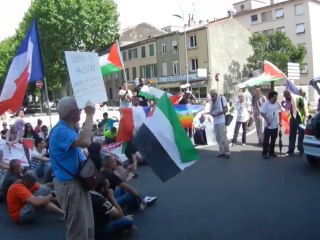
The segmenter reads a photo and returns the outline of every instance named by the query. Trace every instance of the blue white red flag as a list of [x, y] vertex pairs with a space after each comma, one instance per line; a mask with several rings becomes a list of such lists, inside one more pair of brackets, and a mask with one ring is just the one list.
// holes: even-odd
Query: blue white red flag
[[33, 82], [38, 80], [42, 80], [44, 76], [43, 66], [39, 41], [36, 20], [33, 20], [33, 23], [26, 36], [19, 47], [15, 56], [10, 66], [0, 97], [0, 115], [9, 110], [15, 112], [21, 107], [29, 82]]

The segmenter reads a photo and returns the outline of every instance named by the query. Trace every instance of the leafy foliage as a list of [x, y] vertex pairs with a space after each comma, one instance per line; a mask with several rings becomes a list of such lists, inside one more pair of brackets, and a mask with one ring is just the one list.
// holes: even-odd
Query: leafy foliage
[[[65, 62], [64, 51], [96, 51], [99, 49], [103, 49], [112, 42], [114, 41], [119, 29], [117, 7], [113, 0], [34, 0], [28, 11], [25, 15], [16, 34], [16, 41], [11, 46], [16, 48], [23, 38], [31, 25], [33, 19], [37, 17], [38, 23], [38, 28], [44, 64], [45, 72], [49, 89], [56, 89], [62, 87], [68, 79], [68, 75]], [[8, 51], [4, 48], [5, 53], [13, 58], [14, 53]], [[0, 60], [0, 67], [3, 65], [2, 60]], [[0, 68], [0, 73], [2, 75], [2, 68]], [[0, 45], [1, 51], [3, 46]]]
[[15, 54], [18, 44], [17, 40], [15, 36], [7, 38], [1, 42], [0, 43], [0, 79], [5, 79], [8, 69], [13, 57]]
[[248, 66], [251, 70], [260, 69], [263, 65], [263, 60], [267, 60], [271, 62], [275, 65], [281, 70], [285, 73], [287, 72], [287, 63], [290, 62], [299, 63], [301, 64], [306, 54], [306, 50], [304, 46], [295, 46], [292, 42], [286, 35], [286, 34], [280, 31], [277, 31], [273, 33], [268, 35], [259, 34], [255, 34], [250, 38], [249, 42], [253, 49], [254, 54], [248, 58]]

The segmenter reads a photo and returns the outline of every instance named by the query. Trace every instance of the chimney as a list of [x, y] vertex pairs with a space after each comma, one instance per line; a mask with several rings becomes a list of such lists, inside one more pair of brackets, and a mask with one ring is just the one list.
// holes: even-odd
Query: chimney
[[274, 4], [274, 0], [270, 0], [270, 5], [273, 5]]

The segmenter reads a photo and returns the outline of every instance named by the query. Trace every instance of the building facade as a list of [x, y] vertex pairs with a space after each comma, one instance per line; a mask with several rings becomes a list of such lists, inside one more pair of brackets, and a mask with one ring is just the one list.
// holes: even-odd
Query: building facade
[[[197, 98], [205, 98], [211, 88], [217, 89], [220, 94], [231, 93], [235, 90], [234, 86], [241, 81], [241, 79], [248, 76], [248, 72], [244, 69], [247, 62], [247, 58], [252, 54], [252, 49], [248, 42], [251, 34], [243, 25], [231, 18], [225, 18], [219, 20], [187, 28], [186, 31], [186, 42], [184, 32], [180, 32], [178, 44], [179, 50], [177, 55], [179, 56], [179, 65], [181, 74], [168, 74], [168, 76], [161, 75], [158, 79], [158, 86], [163, 89], [167, 89], [174, 92], [178, 90], [181, 82], [186, 81], [188, 69], [188, 77], [191, 88]], [[158, 51], [162, 51], [162, 46], [157, 46]], [[163, 45], [163, 42], [156, 41], [158, 45]], [[173, 59], [173, 57], [166, 56], [167, 59]], [[158, 64], [160, 63], [159, 59], [160, 53], [158, 55]], [[171, 44], [169, 39], [167, 44]], [[186, 57], [188, 61], [186, 65]]]
[[[146, 82], [156, 85], [159, 89], [165, 89], [173, 93], [179, 92], [181, 83], [185, 83], [188, 79], [191, 89], [197, 98], [205, 98], [211, 88], [217, 89], [220, 94], [233, 93], [236, 84], [240, 82], [243, 77], [246, 77], [244, 67], [247, 63], [246, 59], [252, 54], [252, 50], [249, 44], [249, 38], [251, 34], [242, 24], [229, 17], [211, 22], [206, 22], [195, 26], [187, 27], [185, 31], [176, 31], [167, 33], [162, 35], [126, 45], [121, 47], [121, 51], [125, 68], [127, 79], [133, 89], [133, 83], [136, 78], [141, 77], [145, 78]], [[124, 72], [105, 77], [106, 86], [109, 98], [113, 103], [117, 102], [119, 88], [124, 80]]]
[[[320, 57], [319, 53], [320, 49], [320, 32], [319, 30], [320, 0], [290, 0], [278, 3], [271, 1], [271, 5], [265, 1], [257, 1], [247, 0], [233, 4], [236, 12], [234, 18], [247, 28], [252, 33], [262, 33], [267, 34], [273, 31], [278, 30], [285, 32], [295, 45], [301, 45], [305, 46], [307, 53], [301, 67], [300, 76], [300, 80], [295, 80], [296, 85], [306, 89], [310, 80], [320, 75]], [[313, 99], [315, 93], [313, 89], [309, 88], [309, 98]], [[258, 5], [252, 5], [258, 3]]]

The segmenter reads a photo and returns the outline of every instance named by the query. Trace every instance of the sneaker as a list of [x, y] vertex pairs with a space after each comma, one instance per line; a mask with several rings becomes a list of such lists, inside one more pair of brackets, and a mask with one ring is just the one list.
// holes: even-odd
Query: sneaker
[[269, 159], [269, 156], [267, 155], [262, 155], [262, 158], [265, 159]]
[[134, 215], [130, 214], [132, 215], [126, 215], [125, 218], [127, 218], [133, 221], [134, 219]]
[[286, 156], [293, 156], [294, 155], [294, 151], [287, 151]]
[[225, 154], [225, 158], [228, 159], [230, 158], [230, 154]]
[[147, 206], [151, 206], [152, 205], [157, 201], [157, 197], [147, 196], [144, 197], [144, 202], [145, 202]]
[[134, 225], [129, 229], [127, 229], [122, 232], [123, 234], [130, 235], [135, 235], [137, 231], [138, 227]]
[[276, 158], [278, 156], [276, 154], [275, 154], [268, 155], [272, 158]]
[[218, 154], [217, 157], [219, 158], [227, 156], [224, 154]]
[[246, 146], [246, 144], [244, 143], [242, 143], [241, 146]]

